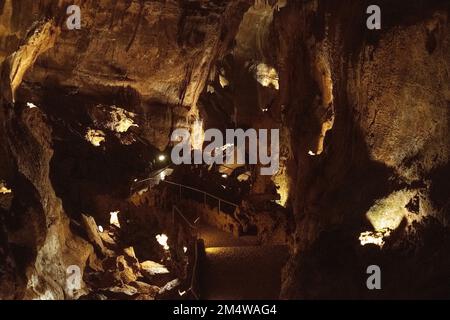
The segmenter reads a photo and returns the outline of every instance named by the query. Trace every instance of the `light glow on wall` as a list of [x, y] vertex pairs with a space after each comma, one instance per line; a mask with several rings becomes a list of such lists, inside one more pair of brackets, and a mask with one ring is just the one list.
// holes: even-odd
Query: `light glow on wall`
[[113, 225], [114, 225], [119, 228], [121, 227], [120, 224], [118, 217], [118, 214], [121, 212], [119, 211], [113, 211], [115, 212], [110, 212], [110, 224]]
[[90, 142], [93, 146], [98, 147], [102, 144], [101, 143], [106, 141], [105, 134], [102, 130], [100, 130], [88, 129], [86, 135], [85, 134], [85, 139]]
[[378, 231], [367, 231], [360, 234], [359, 239], [360, 242], [362, 246], [364, 246], [368, 244], [374, 244], [380, 247], [381, 248], [383, 247], [385, 243], [384, 238], [386, 238], [390, 236], [391, 232], [391, 230], [387, 229], [386, 230]]
[[359, 239], [362, 246], [369, 244], [375, 244], [382, 248], [385, 242], [384, 240], [390, 236], [392, 232], [398, 228], [402, 222], [402, 220], [406, 218], [408, 224], [412, 221], [411, 214], [406, 207], [410, 200], [416, 195], [416, 191], [406, 190], [401, 190], [392, 193], [385, 198], [377, 200], [373, 206], [369, 210], [365, 215], [373, 227], [374, 231], [367, 231], [360, 234]]
[[168, 236], [165, 234], [159, 234], [161, 235], [156, 235], [156, 239], [159, 244], [165, 249], [163, 250], [168, 250], [171, 248], [168, 245]]

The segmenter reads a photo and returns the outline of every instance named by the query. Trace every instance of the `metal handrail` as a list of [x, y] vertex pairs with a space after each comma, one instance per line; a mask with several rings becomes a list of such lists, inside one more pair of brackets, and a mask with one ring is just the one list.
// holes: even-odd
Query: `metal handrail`
[[[151, 177], [141, 180], [135, 182], [135, 184], [153, 180], [159, 180], [169, 184], [175, 185], [201, 193], [217, 200], [221, 202], [226, 203], [237, 208], [239, 205], [228, 201], [202, 190], [185, 185], [165, 180], [156, 177], [162, 172], [163, 172], [171, 166], [170, 164], [160, 169], [154, 172], [154, 173]], [[232, 168], [225, 165], [220, 165], [231, 170]], [[130, 191], [134, 190], [132, 186]], [[247, 175], [249, 174], [244, 173]]]
[[[150, 177], [142, 180], [136, 181], [133, 183], [136, 184], [152, 180], [157, 180], [159, 179], [155, 177], [159, 175], [167, 169], [170, 168], [170, 165], [168, 165], [164, 167], [153, 172], [154, 174]], [[133, 185], [131, 185], [130, 189], [130, 193], [134, 192], [134, 190], [135, 190]]]
[[183, 220], [187, 223], [189, 227], [195, 230], [197, 230], [197, 227], [192, 224], [182, 213], [176, 205], [173, 205], [172, 210], [173, 218], [174, 220], [175, 212], [176, 212], [180, 215]]
[[[153, 180], [158, 180], [162, 182], [180, 187], [180, 198], [181, 196], [181, 188], [183, 188], [194, 191], [200, 193], [204, 195], [204, 205], [206, 205], [206, 197], [208, 196], [218, 201], [218, 210], [220, 213], [221, 209], [221, 202], [225, 203], [234, 207], [234, 211], [233, 214], [234, 218], [238, 221], [240, 221], [240, 218], [238, 217], [238, 213], [236, 209], [240, 208], [240, 205], [231, 202], [223, 199], [207, 192], [199, 189], [178, 183], [170, 181], [157, 178], [154, 176], [146, 179], [135, 182], [136, 183], [140, 183]], [[248, 218], [246, 219], [250, 219], [249, 215], [245, 213], [243, 214]]]
[[[206, 196], [208, 196], [214, 199], [218, 200], [218, 210], [220, 213], [221, 209], [221, 204], [222, 202], [230, 205], [234, 207], [233, 217], [237, 220], [236, 221], [240, 222], [240, 218], [238, 217], [238, 213], [236, 209], [240, 208], [241, 207], [237, 204], [233, 203], [211, 194], [205, 191], [195, 188], [181, 184], [165, 180], [160, 180], [163, 182], [180, 187], [180, 197], [181, 195], [181, 187], [194, 191], [201, 193], [204, 195], [204, 205], [206, 205]], [[250, 219], [250, 218], [247, 213], [244, 212], [244, 215], [248, 218], [246, 219]], [[156, 178], [148, 178], [150, 179], [145, 179], [147, 180], [151, 180]]]
[[[236, 208], [237, 208], [241, 207], [239, 205], [223, 199], [219, 197], [202, 190], [196, 188], [166, 180], [154, 177], [157, 175], [141, 180], [135, 182], [135, 184], [153, 180], [160, 181], [169, 184], [177, 186], [203, 194], [205, 197], [205, 204], [206, 202], [206, 196], [215, 199], [219, 201], [219, 208], [220, 210], [220, 205], [221, 203], [225, 203], [232, 206]], [[133, 188], [130, 189], [133, 190]]]
[[195, 255], [194, 261], [193, 272], [192, 271], [191, 285], [189, 289], [190, 292], [192, 293], [196, 300], [199, 300], [199, 297], [195, 291], [194, 286], [195, 278], [197, 271], [199, 260], [198, 246], [198, 242], [196, 241], [195, 247], [195, 251], [194, 255]]
[[[240, 207], [239, 205], [223, 199], [207, 192], [196, 188], [170, 181], [156, 178], [155, 177], [151, 177], [140, 181], [136, 181], [135, 184], [153, 180], [157, 180], [173, 185], [180, 187], [180, 197], [181, 195], [181, 188], [185, 188], [193, 191], [198, 192], [204, 195], [204, 202], [206, 206], [206, 196], [208, 196], [219, 201], [218, 211], [221, 211], [221, 202], [231, 205], [235, 208], [234, 213], [234, 218], [239, 221], [236, 210]], [[190, 286], [191, 287], [187, 289], [188, 293], [190, 291], [196, 300], [199, 300], [199, 297], [195, 291], [195, 279], [198, 267], [199, 261], [198, 242], [196, 241], [195, 246], [194, 258], [194, 262]], [[198, 239], [198, 228], [187, 219], [176, 205], [172, 205], [172, 210], [173, 220], [175, 220], [175, 212], [185, 221], [188, 226], [196, 231], [196, 240]], [[199, 220], [197, 219], [195, 223]]]
[[[224, 203], [228, 204], [237, 208], [239, 207], [239, 205], [228, 201], [216, 196], [209, 193], [205, 191], [192, 187], [177, 183], [165, 180], [162, 180], [163, 182], [181, 187], [194, 191], [198, 192], [217, 200]], [[149, 178], [150, 180], [155, 178]]]
[[[224, 164], [220, 164], [219, 166], [224, 168], [229, 169], [234, 171], [236, 169], [231, 167], [230, 167]], [[251, 177], [252, 175], [245, 172], [243, 173], [241, 174], [243, 175], [247, 175], [245, 176]]]

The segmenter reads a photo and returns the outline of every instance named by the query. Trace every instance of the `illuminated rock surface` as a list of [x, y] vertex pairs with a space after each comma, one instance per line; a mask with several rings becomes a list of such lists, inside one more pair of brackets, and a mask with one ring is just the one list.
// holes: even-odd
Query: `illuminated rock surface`
[[[212, 243], [203, 264], [204, 297], [217, 298], [265, 297], [300, 298], [449, 298], [450, 200], [450, 22], [448, 1], [378, 1], [382, 9], [382, 30], [372, 32], [366, 28], [366, 3], [355, 0], [274, 1], [222, 0], [83, 1], [81, 30], [68, 31], [65, 25], [66, 13], [61, 1], [48, 0], [34, 1], [0, 0], [0, 285], [0, 299], [133, 299], [182, 298], [178, 290], [187, 289], [195, 250], [189, 228], [172, 223], [172, 204], [177, 204], [193, 224], [201, 210], [190, 210], [180, 197], [206, 207], [208, 221], [242, 237], [237, 238], [204, 228], [203, 239]], [[144, 180], [165, 171], [170, 164], [170, 135], [174, 128], [199, 129], [195, 148], [200, 148], [205, 128], [280, 128], [280, 170], [274, 177], [258, 175], [260, 167], [236, 165], [227, 167], [179, 166], [166, 179], [195, 187], [239, 206], [237, 211], [211, 197]], [[370, 293], [365, 286], [366, 267], [377, 263], [383, 271], [383, 291]], [[68, 295], [66, 267], [78, 265], [84, 274], [75, 298]], [[248, 276], [256, 284], [261, 277], [269, 280], [259, 288], [255, 286], [233, 296], [234, 286]], [[156, 235], [166, 235], [164, 247], [156, 240]], [[288, 247], [286, 254], [273, 245]], [[120, 211], [111, 225], [111, 213]]]

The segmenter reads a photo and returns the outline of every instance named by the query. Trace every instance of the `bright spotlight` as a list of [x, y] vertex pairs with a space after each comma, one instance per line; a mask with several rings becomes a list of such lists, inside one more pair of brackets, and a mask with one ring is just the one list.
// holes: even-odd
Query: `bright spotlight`
[[161, 154], [162, 155], [159, 155], [158, 159], [161, 163], [162, 162], [166, 160], [166, 156]]
[[228, 175], [226, 174], [222, 174], [222, 178], [228, 178]]
[[114, 225], [119, 228], [121, 227], [120, 224], [118, 217], [118, 214], [121, 212], [119, 211], [113, 211], [115, 212], [110, 212], [110, 224], [113, 225]]
[[168, 245], [168, 236], [165, 234], [158, 234], [160, 235], [156, 235], [156, 239], [159, 244], [165, 249], [163, 250], [168, 250], [171, 248]]

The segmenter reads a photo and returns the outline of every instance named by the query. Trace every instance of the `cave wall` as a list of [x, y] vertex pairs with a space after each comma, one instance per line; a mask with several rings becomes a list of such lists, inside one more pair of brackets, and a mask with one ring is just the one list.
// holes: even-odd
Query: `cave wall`
[[[40, 0], [34, 1], [0, 0], [1, 123], [1, 178], [13, 192], [1, 195], [2, 220], [0, 237], [2, 270], [2, 293], [5, 297], [30, 298], [62, 298], [66, 263], [86, 263], [93, 248], [68, 229], [67, 215], [50, 179], [52, 160], [64, 158], [65, 154], [54, 155], [55, 122], [72, 117], [74, 123], [82, 121], [95, 103], [116, 104], [137, 114], [137, 136], [161, 151], [167, 148], [170, 133], [174, 127], [187, 127], [200, 113], [213, 126], [232, 125], [281, 129], [281, 172], [273, 178], [260, 177], [251, 190], [258, 195], [277, 186], [281, 204], [295, 215], [295, 235], [290, 241], [291, 257], [284, 271], [282, 298], [391, 298], [448, 296], [449, 242], [449, 152], [450, 50], [449, 6], [447, 1], [377, 1], [382, 9], [382, 29], [373, 31], [366, 29], [366, 11], [369, 1], [345, 0], [280, 1], [130, 0], [73, 1], [82, 7], [82, 30], [68, 31], [65, 26], [67, 1]], [[363, 232], [372, 232], [383, 219], [398, 222], [382, 249], [373, 245], [361, 246], [358, 236]], [[381, 292], [367, 292], [365, 268], [371, 264], [381, 264], [385, 288]], [[257, 81], [259, 63], [275, 68], [278, 85], [264, 86]], [[24, 108], [29, 100], [35, 101], [41, 110]], [[56, 90], [62, 96], [47, 100]], [[212, 101], [210, 89], [219, 97]]]
[[[61, 188], [54, 185], [55, 170], [66, 170], [67, 166], [51, 163], [65, 157], [77, 124], [85, 124], [94, 106], [100, 102], [109, 107], [122, 102], [121, 107], [136, 114], [139, 130], [134, 137], [150, 149], [166, 150], [172, 128], [186, 127], [198, 116], [197, 101], [213, 63], [227, 50], [236, 33], [242, 16], [252, 1], [174, 1], [103, 0], [99, 1], [28, 1], [0, 0], [1, 121], [1, 181], [7, 192], [1, 194], [1, 249], [0, 261], [4, 267], [0, 270], [1, 298], [50, 299], [76, 298], [67, 294], [66, 271], [68, 265], [78, 265], [83, 269], [96, 259], [91, 243], [70, 226], [67, 207], [75, 208], [61, 198]], [[67, 18], [66, 9], [71, 3], [81, 6], [82, 22], [81, 30], [68, 30], [65, 24]], [[114, 161], [114, 152], [120, 152], [126, 158], [126, 147], [118, 148], [126, 139], [120, 138], [97, 152], [102, 160], [109, 156]], [[72, 186], [92, 198], [97, 196], [93, 190], [84, 189], [68, 172], [65, 180], [57, 182], [65, 187]], [[80, 132], [77, 143], [86, 145], [78, 151], [78, 156], [89, 154], [85, 148], [92, 148]], [[129, 180], [126, 168], [116, 173]], [[74, 151], [67, 153], [73, 157], [77, 162], [77, 155]], [[137, 157], [142, 150], [132, 150]], [[81, 204], [78, 214], [85, 213]], [[28, 102], [33, 102], [34, 107], [29, 109]], [[96, 180], [95, 174], [87, 178]], [[70, 137], [67, 142], [60, 137]], [[77, 295], [85, 293], [84, 288]]]
[[[127, 106], [140, 110], [142, 117], [143, 137], [162, 151], [166, 148], [171, 127], [186, 127], [198, 113], [197, 102], [214, 61], [225, 53], [237, 30], [241, 17], [252, 1], [139, 1], [135, 0], [119, 1], [108, 0], [102, 1], [35, 1], [31, 2], [4, 0], [1, 4], [2, 9], [0, 51], [1, 60], [13, 53], [36, 22], [51, 19], [61, 31], [52, 50], [42, 55], [25, 79], [35, 85], [39, 84], [46, 88], [70, 88], [82, 93], [95, 96], [112, 94], [123, 87], [140, 97], [139, 105]], [[82, 26], [80, 30], [68, 30], [65, 24], [67, 19], [66, 10], [69, 4], [80, 5]]]
[[78, 236], [74, 235], [69, 228], [69, 221], [62, 207], [62, 202], [55, 194], [49, 176], [50, 167], [49, 163], [53, 153], [51, 145], [51, 131], [46, 122], [45, 116], [38, 110], [10, 110], [2, 110], [3, 127], [2, 134], [5, 138], [7, 153], [1, 157], [9, 157], [14, 162], [9, 172], [8, 182], [11, 187], [13, 198], [11, 203], [2, 214], [2, 219], [6, 240], [2, 251], [7, 255], [6, 259], [12, 267], [2, 275], [2, 296], [6, 299], [54, 299], [77, 298], [71, 295], [66, 284], [66, 269], [72, 265], [76, 265], [83, 269], [90, 258], [94, 258], [92, 245]]
[[[445, 1], [379, 2], [382, 12], [382, 29], [371, 31], [366, 28], [366, 9], [371, 2], [350, 1], [312, 1], [302, 4], [292, 1], [275, 16], [274, 27], [279, 36], [278, 50], [281, 104], [286, 105], [285, 125], [289, 127], [292, 152], [288, 169], [293, 182], [290, 192], [297, 228], [292, 250], [293, 256], [285, 270], [282, 298], [391, 298], [448, 296], [448, 258], [443, 259], [448, 248], [448, 199], [443, 175], [448, 176], [449, 136], [449, 54], [450, 26], [448, 21], [449, 7]], [[367, 211], [377, 212], [382, 219], [391, 214], [401, 221], [382, 249], [370, 245], [362, 247], [358, 240], [360, 233], [373, 228], [366, 216]], [[371, 292], [365, 287], [366, 267], [378, 263], [384, 272], [383, 291]], [[441, 240], [437, 243], [426, 236], [429, 231]]]

